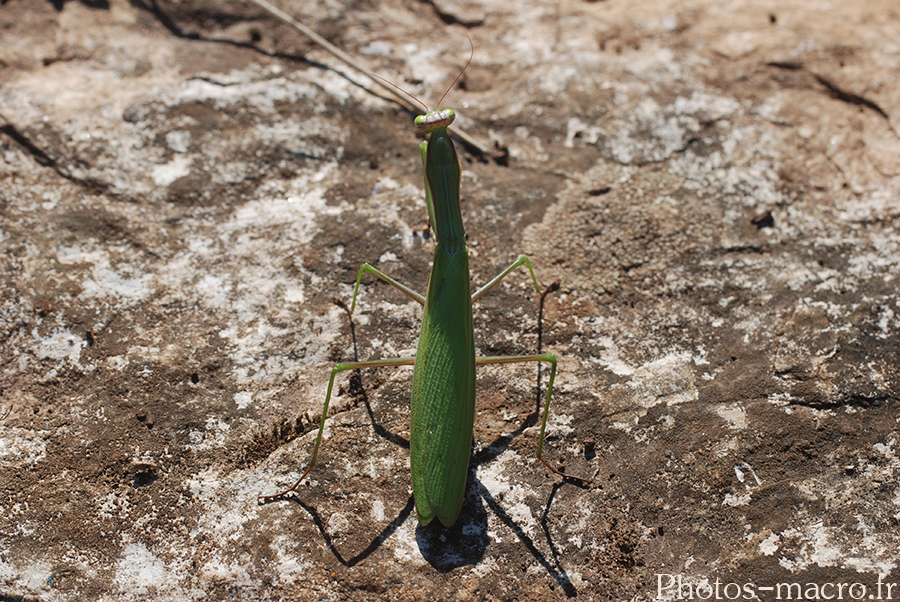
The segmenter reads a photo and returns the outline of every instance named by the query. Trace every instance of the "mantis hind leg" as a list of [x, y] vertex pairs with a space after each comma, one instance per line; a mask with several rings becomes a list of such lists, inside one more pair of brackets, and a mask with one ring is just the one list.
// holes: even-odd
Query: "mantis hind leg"
[[333, 367], [329, 381], [317, 436], [315, 442], [309, 466], [297, 481], [291, 486], [277, 493], [265, 496], [260, 495], [257, 500], [260, 505], [279, 499], [296, 490], [315, 466], [322, 439], [335, 377], [340, 373], [349, 370], [371, 367], [391, 366], [414, 365], [415, 357], [406, 358], [396, 358], [358, 362], [339, 363]]
[[565, 473], [554, 467], [542, 457], [542, 451], [550, 404], [557, 367], [557, 358], [551, 354], [536, 354], [534, 355], [506, 356], [492, 356], [476, 358], [476, 365], [541, 362], [550, 364], [551, 370], [545, 400], [543, 407], [541, 424], [536, 454], [538, 459], [551, 471], [563, 477], [583, 483], [587, 483], [593, 479], [586, 479]]

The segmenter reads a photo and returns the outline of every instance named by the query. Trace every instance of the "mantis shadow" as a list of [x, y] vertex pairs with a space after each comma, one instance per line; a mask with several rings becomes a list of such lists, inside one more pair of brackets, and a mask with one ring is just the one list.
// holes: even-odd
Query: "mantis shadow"
[[[416, 529], [416, 539], [420, 552], [428, 563], [439, 572], [447, 573], [462, 566], [479, 564], [485, 553], [489, 544], [486, 506], [511, 530], [535, 559], [559, 585], [568, 597], [575, 597], [578, 593], [560, 562], [558, 549], [554, 543], [547, 524], [547, 517], [550, 505], [562, 483], [555, 483], [540, 522], [550, 548], [552, 559], [548, 559], [535, 543], [494, 498], [477, 477], [474, 466], [467, 487], [466, 496], [459, 520], [451, 528], [444, 528], [437, 520], [426, 526], [418, 525]], [[302, 501], [296, 496], [287, 498], [304, 509], [312, 518], [330, 552], [345, 567], [353, 567], [367, 559], [413, 515], [414, 501], [411, 495], [398, 515], [375, 536], [365, 549], [349, 558], [344, 558], [325, 527], [324, 522], [316, 507]]]
[[409, 496], [407, 503], [394, 519], [386, 526], [382, 530], [364, 550], [349, 559], [345, 559], [335, 545], [330, 535], [325, 528], [324, 523], [316, 508], [302, 501], [297, 496], [293, 496], [288, 499], [301, 506], [312, 518], [330, 551], [341, 564], [347, 567], [353, 567], [367, 558], [374, 552], [408, 519], [414, 508], [413, 496]]
[[481, 484], [475, 485], [474, 470], [470, 470], [463, 507], [457, 520], [450, 528], [445, 527], [436, 519], [426, 526], [419, 524], [416, 528], [416, 540], [421, 554], [430, 565], [441, 573], [447, 573], [461, 566], [478, 564], [484, 556], [489, 543], [487, 514], [483, 504], [479, 503]]
[[[513, 440], [529, 428], [537, 424], [541, 412], [542, 398], [542, 362], [537, 362], [537, 380], [535, 390], [535, 410], [530, 413], [516, 430], [497, 438], [490, 444], [482, 450], [474, 455], [473, 462], [477, 465], [485, 464], [495, 459], [507, 449]], [[559, 282], [553, 282], [540, 298], [537, 326], [537, 354], [542, 354], [543, 332], [543, 319], [544, 305], [547, 294], [558, 290]]]
[[[511, 530], [534, 558], [558, 584], [569, 598], [578, 594], [561, 563], [559, 550], [552, 538], [547, 521], [550, 507], [559, 489], [567, 482], [578, 485], [572, 478], [554, 484], [544, 508], [540, 523], [550, 550], [550, 560], [526, 533], [502, 507], [477, 477], [477, 468], [494, 460], [508, 448], [513, 439], [538, 422], [541, 410], [542, 366], [538, 361], [535, 400], [535, 408], [515, 431], [497, 438], [483, 450], [473, 454], [463, 507], [459, 518], [453, 526], [445, 528], [437, 520], [426, 526], [417, 525], [416, 538], [420, 552], [428, 563], [439, 572], [446, 573], [464, 565], [475, 565], [483, 558], [489, 543], [487, 513], [487, 507]], [[379, 424], [373, 412], [363, 386], [360, 374], [357, 370], [351, 378], [351, 393], [363, 401], [376, 434], [402, 447], [409, 448], [408, 440], [393, 434]], [[367, 549], [366, 556], [376, 549], [411, 513], [412, 497], [408, 505], [391, 525], [397, 525], [388, 533], [382, 532]], [[542, 353], [543, 315], [546, 293], [540, 297], [537, 328], [538, 354]], [[349, 308], [342, 300], [334, 301], [347, 311], [350, 324], [354, 361], [359, 361], [355, 327]], [[558, 290], [558, 282], [548, 288], [547, 293]], [[327, 539], [337, 558], [342, 559]], [[317, 523], [324, 535], [321, 521], [317, 519]]]
[[[349, 393], [354, 400], [361, 400], [365, 407], [371, 423], [376, 434], [382, 438], [404, 449], [409, 449], [410, 445], [408, 440], [384, 428], [377, 420], [375, 416], [362, 380], [362, 374], [360, 369], [356, 369], [351, 373], [349, 384]], [[355, 326], [349, 306], [343, 301], [339, 299], [333, 299], [334, 304], [344, 309], [348, 316], [350, 328], [354, 362], [359, 362], [359, 357], [356, 335]]]
[[421, 553], [431, 566], [443, 574], [468, 564], [477, 564], [484, 555], [488, 544], [486, 506], [508, 528], [513, 532], [526, 549], [563, 590], [567, 597], [575, 597], [578, 593], [560, 562], [558, 547], [554, 544], [547, 525], [547, 517], [550, 505], [562, 483], [555, 483], [541, 520], [541, 524], [551, 551], [552, 560], [547, 558], [535, 543], [502, 507], [477, 477], [473, 466], [467, 486], [466, 499], [459, 520], [450, 528], [445, 528], [435, 522], [427, 526], [419, 525], [416, 530], [416, 538]]

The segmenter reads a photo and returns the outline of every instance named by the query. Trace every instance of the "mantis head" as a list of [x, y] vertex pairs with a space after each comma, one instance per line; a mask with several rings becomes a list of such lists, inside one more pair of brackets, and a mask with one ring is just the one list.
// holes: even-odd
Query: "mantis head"
[[449, 127], [455, 119], [456, 115], [455, 111], [451, 109], [428, 111], [426, 114], [417, 116], [414, 122], [416, 127], [422, 132], [429, 133], [436, 129]]

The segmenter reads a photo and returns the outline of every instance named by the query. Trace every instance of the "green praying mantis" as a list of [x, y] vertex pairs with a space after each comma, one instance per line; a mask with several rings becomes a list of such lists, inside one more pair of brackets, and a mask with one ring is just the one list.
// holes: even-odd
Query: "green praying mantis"
[[543, 298], [555, 285], [542, 289], [529, 259], [523, 255], [481, 288], [472, 294], [466, 240], [460, 207], [460, 188], [461, 168], [456, 149], [448, 131], [457, 114], [451, 109], [437, 109], [416, 117], [415, 126], [429, 137], [419, 146], [424, 170], [425, 194], [430, 223], [436, 241], [433, 264], [426, 295], [420, 294], [366, 263], [359, 268], [349, 313], [352, 317], [363, 276], [366, 272], [381, 279], [425, 307], [416, 356], [335, 364], [331, 372], [317, 436], [308, 468], [292, 486], [276, 494], [259, 497], [258, 503], [270, 502], [295, 491], [316, 465], [335, 379], [339, 373], [360, 368], [414, 365], [410, 413], [410, 467], [414, 500], [419, 521], [426, 526], [436, 518], [447, 528], [456, 522], [463, 504], [472, 445], [475, 408], [475, 365], [533, 362], [549, 363], [550, 371], [537, 446], [537, 458], [554, 473], [581, 482], [589, 481], [561, 472], [541, 457], [558, 359], [552, 354], [476, 357], [475, 350], [472, 304], [510, 273], [522, 265], [527, 267], [536, 292]]

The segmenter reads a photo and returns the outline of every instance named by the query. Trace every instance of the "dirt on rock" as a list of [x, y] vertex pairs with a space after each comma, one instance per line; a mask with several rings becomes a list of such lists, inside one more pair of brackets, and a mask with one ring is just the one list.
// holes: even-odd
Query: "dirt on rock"
[[516, 270], [475, 304], [476, 346], [479, 355], [553, 353], [560, 359], [544, 452], [552, 464], [594, 479], [586, 486], [551, 475], [535, 457], [539, 406], [550, 374], [529, 364], [479, 367], [474, 445], [463, 514], [451, 529], [418, 525], [409, 478], [409, 368], [379, 368], [337, 377], [318, 465], [293, 498], [260, 505], [256, 497], [293, 483], [309, 462], [331, 368], [337, 362], [414, 355], [422, 308], [385, 282], [365, 276], [353, 322], [335, 299], [350, 302], [359, 266], [366, 262], [424, 293], [434, 246], [425, 205], [414, 115], [254, 3], [196, 0], [6, 1], [0, 5], [0, 544], [0, 600], [459, 600], [896, 599], [900, 594], [900, 458], [897, 451], [900, 387], [900, 9], [895, 3], [515, 0], [278, 3], [281, 7], [383, 76], [424, 98], [439, 99], [475, 47], [475, 59], [443, 104], [458, 109], [457, 126], [490, 142], [485, 155], [461, 144], [462, 204], [475, 287], [486, 283], [524, 252], [544, 284], [560, 283], [541, 306], [526, 270]]

